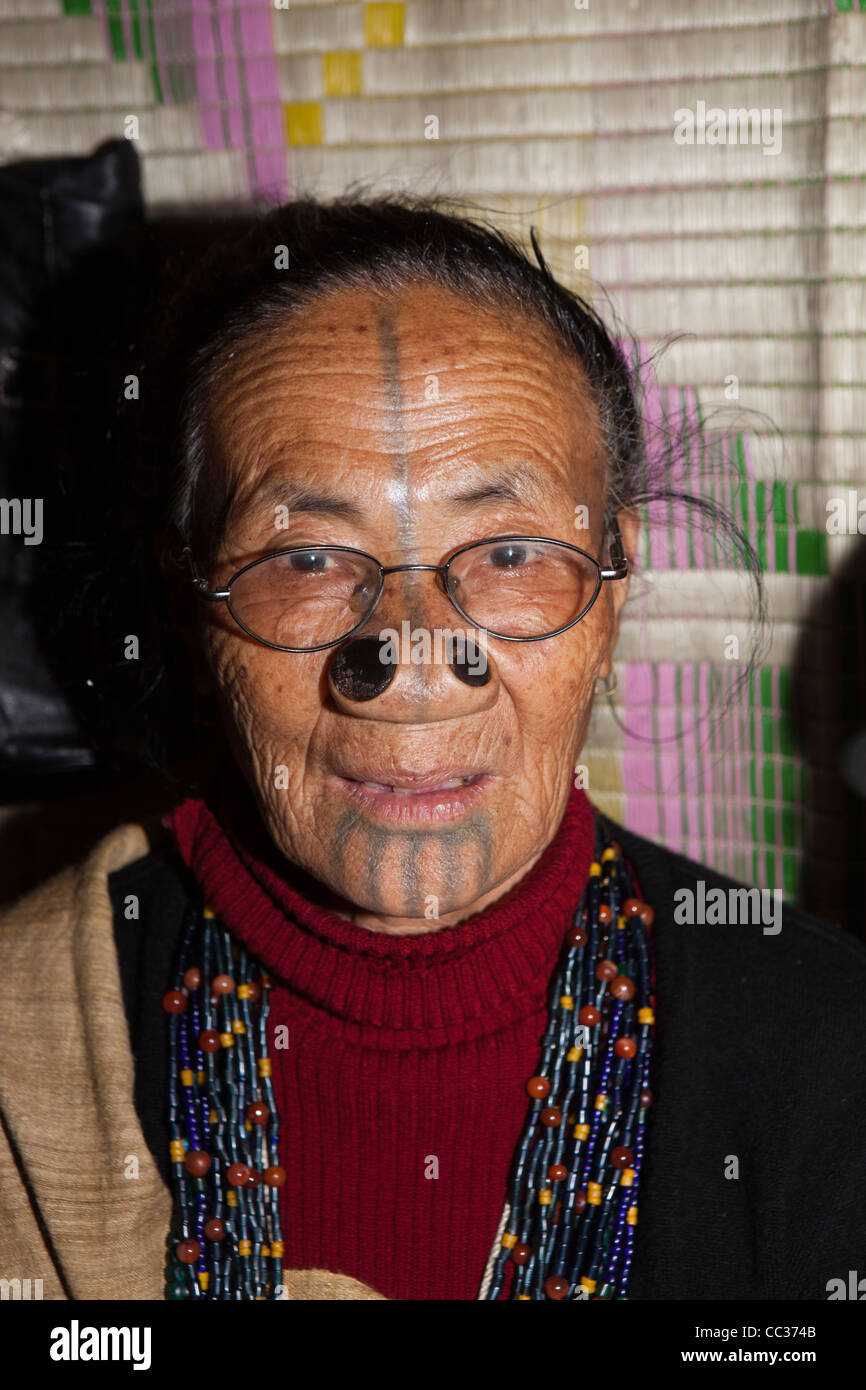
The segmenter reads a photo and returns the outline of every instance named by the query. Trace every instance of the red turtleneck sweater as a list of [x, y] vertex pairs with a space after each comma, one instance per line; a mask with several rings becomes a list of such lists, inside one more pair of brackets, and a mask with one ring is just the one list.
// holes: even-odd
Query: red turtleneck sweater
[[[260, 827], [250, 831], [251, 818], [221, 801], [218, 815], [202, 800], [186, 800], [167, 820], [182, 855], [219, 918], [272, 975], [269, 1039], [276, 1101], [281, 1115], [280, 1156], [288, 1178], [280, 1193], [286, 1265], [349, 1274], [391, 1299], [475, 1299], [501, 1215], [512, 1160], [529, 1104], [524, 1084], [537, 1070], [547, 1015], [547, 988], [565, 934], [585, 889], [594, 846], [594, 814], [584, 791], [573, 789], [558, 833], [526, 877], [493, 905], [460, 924], [416, 937], [392, 937], [352, 924], [315, 904], [297, 888], [304, 875], [276, 853]], [[289, 1049], [273, 1048], [273, 1029], [288, 1025]]]

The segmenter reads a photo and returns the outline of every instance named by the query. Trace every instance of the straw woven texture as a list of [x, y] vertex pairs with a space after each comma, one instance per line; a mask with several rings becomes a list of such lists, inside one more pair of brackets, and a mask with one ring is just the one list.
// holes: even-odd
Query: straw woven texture
[[[865, 543], [856, 532], [858, 499], [864, 498], [864, 203], [866, 79], [866, 0], [730, 0], [721, 7], [691, 0], [592, 1], [582, 9], [563, 0], [420, 0], [371, 4], [252, 0], [0, 0], [1, 157], [87, 152], [108, 135], [137, 136], [151, 208], [280, 199], [302, 189], [331, 194], [357, 179], [475, 199], [524, 237], [536, 226], [544, 252], [565, 282], [592, 295], [599, 281], [647, 352], [672, 333], [685, 333], [661, 359], [647, 409], [691, 421], [727, 408], [726, 432], [683, 473], [737, 508], [764, 563], [773, 628], [762, 666], [726, 711], [710, 722], [698, 716], [729, 689], [738, 669], [729, 638], [749, 649], [748, 597], [740, 577], [726, 569], [713, 537], [662, 516], [647, 537], [618, 651], [619, 687], [611, 702], [598, 701], [585, 758], [590, 795], [625, 824], [739, 877], [797, 896], [805, 857], [821, 854], [827, 867], [823, 911], [861, 929], [864, 803], [843, 789], [838, 773], [842, 718], [865, 673], [845, 668], [845, 654], [866, 645], [863, 609], [843, 602], [832, 627], [824, 607], [830, 576], [843, 577]], [[705, 108], [765, 111], [760, 140], [677, 142], [677, 112]], [[827, 503], [854, 491], [848, 534], [827, 534]], [[796, 738], [790, 715], [795, 690], [801, 693], [806, 715]]]

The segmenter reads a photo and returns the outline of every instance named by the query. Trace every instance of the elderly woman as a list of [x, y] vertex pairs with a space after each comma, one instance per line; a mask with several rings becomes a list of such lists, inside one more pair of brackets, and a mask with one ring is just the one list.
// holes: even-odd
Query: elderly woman
[[7, 910], [0, 934], [4, 1039], [0, 1055], [0, 1274], [42, 1278], [45, 1298], [186, 1299], [822, 1299], [864, 1261], [866, 951], [839, 930], [787, 907], [779, 918], [684, 919], [683, 900], [753, 902], [733, 883], [608, 821], [574, 781], [596, 690], [607, 689], [646, 488], [643, 434], [628, 364], [595, 314], [503, 234], [425, 203], [399, 199], [281, 206], [240, 237], [223, 234], [169, 306], [162, 361], [142, 381], [170, 417], [182, 388], [173, 446], [158, 457], [165, 604], [183, 637], [187, 678], [218, 708], [221, 736], [159, 828], [124, 824], [72, 868]]

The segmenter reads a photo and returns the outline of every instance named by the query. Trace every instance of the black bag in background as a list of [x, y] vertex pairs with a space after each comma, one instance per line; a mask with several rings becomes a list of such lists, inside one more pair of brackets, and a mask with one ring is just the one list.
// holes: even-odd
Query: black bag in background
[[[34, 795], [33, 775], [66, 773], [94, 766], [94, 755], [70, 706], [83, 692], [66, 688], [62, 672], [52, 671], [44, 644], [46, 617], [34, 603], [41, 566], [55, 564], [62, 547], [98, 534], [108, 474], [110, 433], [124, 374], [137, 299], [133, 249], [144, 218], [137, 156], [130, 142], [114, 139], [90, 156], [25, 162], [0, 168], [0, 667], [0, 802]], [[29, 520], [31, 540], [20, 532]]]

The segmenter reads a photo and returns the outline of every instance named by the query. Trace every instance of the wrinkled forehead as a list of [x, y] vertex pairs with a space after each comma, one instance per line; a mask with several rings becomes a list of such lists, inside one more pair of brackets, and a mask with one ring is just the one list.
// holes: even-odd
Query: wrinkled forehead
[[583, 369], [544, 325], [515, 310], [483, 308], [439, 287], [415, 286], [393, 294], [347, 288], [324, 296], [267, 331], [239, 343], [216, 368], [207, 403], [207, 511], [226, 519], [237, 505], [258, 492], [276, 474], [310, 470], [324, 482], [351, 467], [361, 487], [382, 478], [429, 497], [439, 479], [462, 468], [470, 473], [496, 461], [520, 467], [529, 486], [535, 474], [539, 494], [600, 492], [604, 481], [603, 449], [597, 409]]

